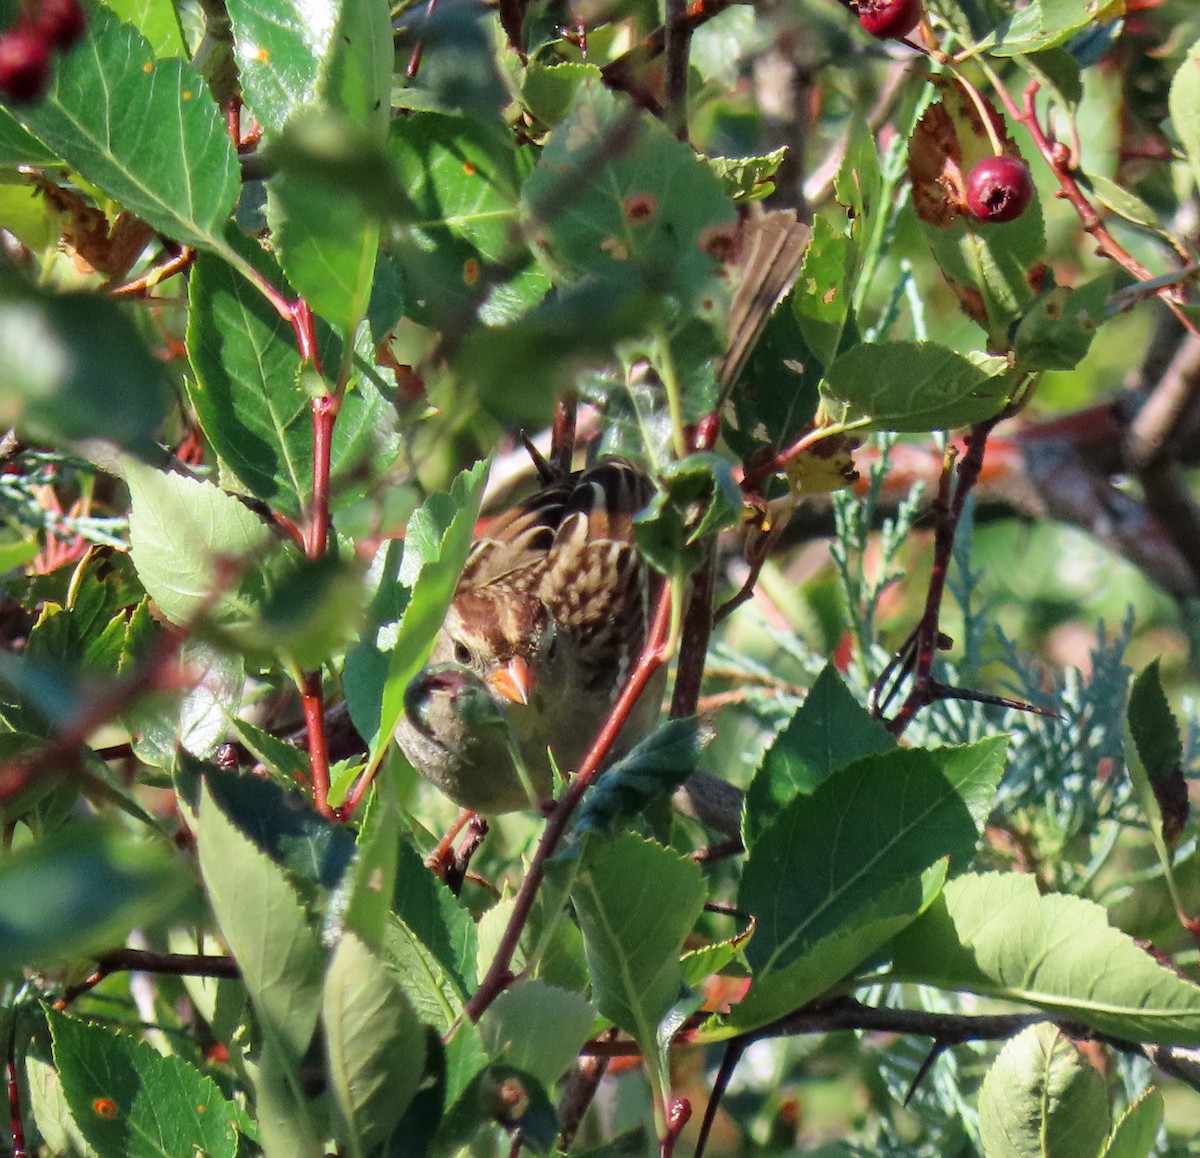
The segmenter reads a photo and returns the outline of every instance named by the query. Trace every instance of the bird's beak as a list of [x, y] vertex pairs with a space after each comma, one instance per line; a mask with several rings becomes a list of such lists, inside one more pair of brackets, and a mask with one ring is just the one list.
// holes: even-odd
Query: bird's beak
[[487, 682], [497, 693], [513, 703], [524, 706], [528, 704], [535, 680], [534, 672], [526, 660], [518, 655], [487, 678]]

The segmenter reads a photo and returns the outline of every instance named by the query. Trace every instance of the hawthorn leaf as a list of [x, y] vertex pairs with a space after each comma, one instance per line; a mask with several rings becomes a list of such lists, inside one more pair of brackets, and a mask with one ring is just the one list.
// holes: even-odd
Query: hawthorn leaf
[[180, 1056], [164, 1056], [146, 1041], [50, 1010], [46, 1013], [52, 1037], [54, 1058], [71, 1114], [87, 1141], [99, 1154], [146, 1158], [175, 1158], [199, 1150], [213, 1158], [235, 1158], [239, 1146], [238, 1109], [223, 1096], [216, 1082]]
[[1059, 894], [1041, 895], [1032, 877], [1014, 873], [965, 874], [950, 882], [932, 907], [895, 940], [892, 972], [901, 979], [1026, 1003], [1123, 1039], [1187, 1046], [1200, 1045], [1200, 988], [1157, 962], [1129, 937], [1109, 925], [1105, 909], [1083, 898]]
[[141, 33], [101, 3], [88, 6], [87, 32], [81, 44], [57, 59], [49, 90], [39, 102], [12, 107], [12, 114], [43, 144], [119, 204], [168, 237], [185, 244], [225, 253], [224, 227], [241, 189], [236, 155], [221, 114], [204, 80], [190, 62], [176, 56], [158, 58]]
[[1030, 1026], [1005, 1044], [984, 1079], [979, 1094], [979, 1130], [985, 1158], [1096, 1158], [1107, 1140], [1110, 1113], [1105, 1081], [1058, 1028], [1046, 1022]]
[[853, 346], [828, 366], [826, 380], [821, 389], [822, 404], [831, 421], [842, 426], [901, 432], [925, 432], [964, 427], [996, 415], [1003, 407], [1013, 389], [1004, 358], [992, 357], [973, 360], [932, 342], [886, 341]]
[[760, 834], [773, 820], [780, 808], [800, 794], [813, 793], [831, 774], [860, 758], [893, 750], [897, 745], [884, 726], [854, 699], [832, 664], [824, 666], [802, 704], [765, 753], [746, 795], [742, 829], [746, 848], [751, 851]]
[[324, 955], [299, 898], [280, 867], [257, 849], [223, 812], [205, 779], [201, 784], [196, 829], [200, 868], [219, 928], [241, 970], [243, 980], [258, 1013], [293, 1065], [305, 1054], [316, 1027], [321, 993]]
[[367, 1152], [390, 1133], [415, 1095], [425, 1067], [425, 1034], [395, 974], [373, 950], [353, 932], [345, 931], [334, 950], [324, 980], [321, 999], [321, 1014], [334, 1098], [359, 1152]]
[[799, 796], [785, 806], [758, 838], [747, 861], [740, 886], [738, 907], [757, 918], [756, 933], [745, 952], [756, 975], [782, 969], [801, 956], [809, 946], [840, 928], [874, 897], [907, 881], [915, 882], [932, 866], [949, 856], [952, 872], [969, 863], [1004, 767], [1006, 737], [995, 737], [967, 746], [926, 750], [902, 749], [865, 757], [831, 775], [810, 796]]

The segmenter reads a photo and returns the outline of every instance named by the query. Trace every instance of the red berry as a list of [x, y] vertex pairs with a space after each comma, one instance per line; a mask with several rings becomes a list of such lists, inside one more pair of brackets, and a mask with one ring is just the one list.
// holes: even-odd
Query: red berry
[[921, 0], [858, 0], [858, 19], [863, 29], [871, 35], [880, 39], [899, 39], [907, 36], [918, 25], [922, 12]]
[[58, 51], [65, 51], [74, 46], [83, 36], [86, 28], [86, 16], [78, 0], [40, 0], [33, 22], [34, 30]]
[[1021, 216], [1027, 208], [1034, 196], [1034, 186], [1030, 171], [1023, 159], [1003, 155], [984, 158], [974, 166], [967, 179], [967, 206], [971, 214], [980, 221], [991, 223], [1011, 222]]
[[0, 34], [0, 93], [14, 102], [27, 102], [35, 100], [44, 92], [50, 77], [50, 57], [48, 44], [42, 37], [28, 28], [18, 27]]

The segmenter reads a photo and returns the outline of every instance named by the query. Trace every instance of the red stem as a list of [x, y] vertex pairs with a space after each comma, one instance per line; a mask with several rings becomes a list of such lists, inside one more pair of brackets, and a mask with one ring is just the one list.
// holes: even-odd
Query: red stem
[[332, 820], [342, 819], [329, 807], [329, 763], [324, 723], [323, 692], [320, 671], [302, 673], [301, 700], [307, 731], [312, 780], [313, 802], [318, 813]]
[[10, 1127], [12, 1138], [12, 1158], [26, 1158], [25, 1142], [21, 1112], [20, 1097], [15, 1055], [15, 1013], [13, 1013], [13, 1028], [10, 1033], [6, 1063], [6, 1075], [10, 1108]]
[[652, 677], [667, 660], [664, 647], [669, 626], [671, 599], [669, 584], [663, 586], [647, 641], [623, 689], [579, 769], [549, 817], [541, 839], [515, 901], [512, 913], [489, 969], [465, 1007], [465, 1016], [475, 1022], [512, 980], [510, 965], [543, 879], [546, 863], [565, 835], [569, 821], [587, 789], [595, 778], [634, 705]]
[[[1056, 195], [1068, 201], [1079, 216], [1082, 228], [1095, 239], [1099, 252], [1125, 269], [1140, 281], [1152, 280], [1155, 275], [1134, 258], [1112, 235], [1095, 209], [1084, 194], [1069, 167], [1069, 159], [1065, 163], [1054, 146], [1059, 143], [1043, 129], [1037, 118], [1035, 100], [1041, 84], [1033, 79], [1023, 92], [1022, 107], [1018, 108], [1002, 85], [994, 85], [1010, 116], [1025, 127], [1061, 187]], [[1190, 333], [1200, 337], [1200, 330], [1180, 306], [1180, 300], [1174, 284], [1157, 289], [1157, 295]]]

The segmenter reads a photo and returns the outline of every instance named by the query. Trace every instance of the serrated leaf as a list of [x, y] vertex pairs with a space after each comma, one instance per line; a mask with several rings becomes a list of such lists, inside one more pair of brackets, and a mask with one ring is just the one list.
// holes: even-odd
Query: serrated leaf
[[901, 432], [924, 432], [963, 427], [994, 416], [1006, 403], [1013, 387], [1003, 359], [991, 357], [981, 364], [935, 343], [891, 341], [856, 345], [838, 357], [828, 368], [822, 391], [823, 407], [837, 425]]
[[295, 110], [314, 101], [322, 62], [327, 56], [337, 28], [340, 5], [336, 0], [273, 0], [268, 7], [254, 0], [230, 0], [227, 5], [237, 47], [239, 78], [246, 103], [268, 135], [278, 133]]
[[1095, 333], [1105, 318], [1107, 304], [1114, 280], [1112, 273], [1105, 273], [1072, 291], [1064, 287], [1051, 288], [1040, 296], [1021, 319], [1013, 339], [1012, 346], [1017, 363], [1023, 370], [1072, 369], [1083, 359], [1090, 347]]
[[524, 164], [514, 149], [511, 136], [479, 118], [416, 110], [393, 123], [389, 146], [398, 182], [408, 202], [397, 215], [400, 219], [387, 246], [401, 270], [415, 307], [414, 318], [425, 324], [444, 325], [478, 309], [492, 286], [507, 281], [530, 262], [529, 253], [513, 243]]
[[1164, 1116], [1164, 1100], [1158, 1089], [1151, 1087], [1144, 1092], [1125, 1112], [1118, 1121], [1106, 1146], [1100, 1153], [1099, 1158], [1149, 1158], [1154, 1153]]
[[154, 438], [172, 401], [161, 366], [153, 359], [132, 319], [112, 301], [93, 293], [56, 294], [27, 285], [21, 278], [8, 273], [0, 278], [0, 425], [17, 427], [30, 438], [62, 446], [84, 439], [103, 439], [143, 456], [155, 452]]
[[394, 794], [386, 786], [375, 796], [360, 829], [356, 843], [356, 855], [346, 884], [344, 913], [339, 917], [342, 928], [353, 932], [370, 950], [377, 950], [382, 944], [389, 915], [392, 909], [394, 887], [397, 871], [401, 827], [397, 808], [392, 798]]
[[1152, 780], [1179, 774], [1183, 755], [1183, 747], [1178, 723], [1170, 708], [1162, 685], [1160, 659], [1156, 658], [1136, 676], [1131, 687], [1127, 712], [1129, 727], [1146, 771]]
[[195, 817], [199, 809], [202, 782], [222, 812], [252, 844], [286, 872], [290, 881], [314, 896], [336, 890], [353, 858], [355, 850], [354, 836], [346, 826], [330, 825], [314, 811], [299, 791], [250, 773], [226, 773], [192, 759], [180, 758], [174, 772], [180, 804]]
[[555, 127], [566, 117], [580, 87], [586, 82], [601, 80], [601, 71], [597, 65], [565, 61], [547, 65], [531, 58], [524, 74], [521, 90], [522, 99], [529, 111], [545, 126]]
[[87, 1142], [72, 1116], [57, 1070], [48, 1062], [31, 1051], [26, 1054], [25, 1063], [26, 1080], [29, 1092], [29, 1106], [35, 1124], [44, 1141], [53, 1153], [68, 1155], [72, 1158], [101, 1158]]
[[462, 1012], [465, 1000], [454, 975], [403, 919], [393, 915], [384, 934], [383, 955], [400, 977], [404, 992], [422, 1022], [436, 1027], [444, 1034], [455, 1024]]
[[756, 974], [781, 969], [796, 959], [811, 944], [835, 931], [874, 897], [906, 880], [914, 881], [944, 857], [950, 857], [952, 870], [969, 862], [1004, 766], [1006, 737], [997, 737], [964, 747], [926, 750], [908, 749], [864, 757], [831, 776], [810, 796], [794, 799], [759, 836], [744, 869], [737, 906], [757, 918], [756, 932], [745, 953]]
[[831, 774], [860, 758], [893, 750], [897, 746], [887, 729], [853, 698], [832, 664], [824, 666], [802, 704], [765, 753], [747, 793], [742, 829], [746, 848], [751, 851], [761, 832], [772, 822], [780, 808], [802, 793], [813, 793]]
[[797, 283], [797, 292], [789, 298], [807, 347], [827, 367], [836, 357], [849, 314], [851, 302], [850, 275], [855, 261], [854, 246], [842, 223], [835, 223], [834, 214], [821, 214], [814, 219], [812, 236]]
[[75, 824], [22, 849], [8, 853], [0, 864], [0, 924], [5, 932], [0, 941], [0, 971], [9, 972], [24, 967], [58, 965], [122, 942], [132, 928], [150, 924], [172, 914], [190, 889], [184, 865], [156, 844], [136, 840], [107, 824], [92, 822]]
[[715, 454], [700, 451], [668, 465], [659, 475], [659, 486], [648, 505], [634, 516], [634, 534], [639, 550], [654, 567], [667, 574], [689, 574], [701, 565], [709, 549], [706, 537], [719, 531], [737, 525], [742, 513], [742, 497], [740, 489], [734, 481], [728, 461]]
[[83, 43], [57, 60], [50, 89], [41, 101], [12, 109], [23, 125], [67, 163], [128, 210], [169, 237], [186, 244], [224, 252], [223, 228], [239, 194], [240, 179], [236, 156], [221, 115], [203, 79], [190, 63], [176, 56], [159, 59], [141, 34], [100, 3], [88, 9], [88, 30]]
[[126, 460], [126, 478], [131, 493], [130, 550], [139, 579], [164, 616], [174, 624], [187, 625], [203, 610], [219, 621], [230, 622], [252, 616], [260, 599], [257, 576], [251, 574], [231, 589], [229, 570], [231, 565], [256, 566], [274, 540], [268, 527], [242, 503], [210, 483], [170, 474]]
[[1109, 926], [1105, 909], [1082, 898], [1057, 894], [1040, 895], [1035, 880], [1022, 874], [967, 874], [949, 882], [939, 900], [895, 941], [893, 969], [899, 978], [1023, 1002], [1081, 1022], [1101, 1032], [1126, 1039], [1188, 1046], [1200, 1044], [1200, 988], [1159, 964], [1126, 935]]
[[446, 885], [427, 868], [418, 853], [406, 842], [400, 843], [391, 909], [451, 975], [460, 991], [468, 992], [474, 988], [479, 940], [475, 921]]
[[1047, 50], [1062, 44], [1096, 17], [1101, 5], [1100, 0], [1033, 0], [1028, 6], [1016, 12], [997, 31], [994, 44], [989, 49], [992, 55], [1003, 57], [1027, 55]]
[[787, 146], [781, 146], [771, 152], [760, 156], [744, 157], [731, 157], [711, 156], [704, 158], [721, 181], [726, 194], [734, 201], [754, 201], [768, 196], [776, 189], [772, 179], [786, 156]]
[[[685, 304], [699, 300], [716, 270], [717, 235], [724, 239], [734, 224], [734, 211], [715, 174], [660, 122], [594, 82], [582, 85], [570, 115], [553, 133], [521, 193], [523, 216], [536, 252], [556, 277], [570, 282], [592, 275], [609, 276], [615, 268], [633, 272], [646, 286], [678, 296]], [[687, 198], [673, 195], [680, 186], [687, 186]], [[610, 142], [619, 133], [622, 147], [614, 150]]]
[[582, 996], [533, 980], [518, 983], [500, 995], [480, 1019], [480, 1033], [489, 1057], [533, 1076], [549, 1090], [575, 1061], [580, 1050], [589, 1037], [595, 1020], [595, 1011]]
[[604, 771], [585, 797], [572, 831], [575, 835], [591, 832], [614, 835], [621, 820], [644, 814], [648, 805], [663, 798], [681, 784], [695, 768], [699, 744], [698, 724], [695, 718], [668, 720], [612, 766]]
[[202, 783], [197, 817], [196, 836], [202, 874], [221, 933], [241, 969], [243, 980], [262, 1020], [295, 1065], [307, 1049], [317, 1023], [324, 959], [318, 940], [297, 895], [278, 866], [262, 853], [239, 831], [215, 801], [206, 781]]
[[182, 1058], [174, 1056], [165, 1057], [146, 1042], [51, 1011], [46, 1012], [53, 1040], [54, 1056], [68, 1104], [77, 1125], [98, 1153], [136, 1158], [174, 1158], [200, 1150], [211, 1158], [234, 1158], [238, 1149], [237, 1108], [223, 1097], [217, 1084]]
[[1173, 125], [1182, 143], [1196, 183], [1200, 187], [1200, 41], [1196, 41], [1189, 50], [1172, 81], [1169, 96], [1169, 106]]
[[915, 878], [903, 880], [871, 898], [843, 920], [835, 929], [807, 944], [798, 957], [785, 966], [755, 977], [742, 1000], [703, 1032], [704, 1040], [717, 1040], [739, 1033], [747, 1033], [770, 1023], [813, 1000], [873, 958], [893, 938], [921, 915], [938, 895], [946, 879], [947, 861], [943, 859]]
[[678, 997], [683, 977], [678, 957], [684, 941], [701, 910], [706, 895], [700, 867], [657, 844], [630, 833], [611, 841], [588, 841], [571, 893], [583, 934], [595, 1001], [602, 1014], [632, 1034], [649, 1056], [656, 1050], [656, 1028]]
[[1104, 1078], [1083, 1059], [1073, 1044], [1053, 1025], [1043, 1023], [1031, 1026], [1006, 1043], [985, 1077], [979, 1095], [979, 1130], [985, 1158], [1095, 1158], [1108, 1134], [1109, 1106]]
[[218, 455], [250, 493], [292, 517], [301, 515], [312, 485], [312, 427], [310, 398], [299, 382], [301, 359], [290, 329], [259, 290], [218, 258], [200, 255], [190, 275], [187, 344], [195, 379], [188, 383], [189, 396], [203, 430]]
[[390, 1133], [416, 1093], [425, 1067], [425, 1034], [395, 975], [371, 949], [352, 932], [345, 932], [337, 944], [327, 969], [322, 994], [322, 1015], [333, 1095], [359, 1154], [369, 1150]]

